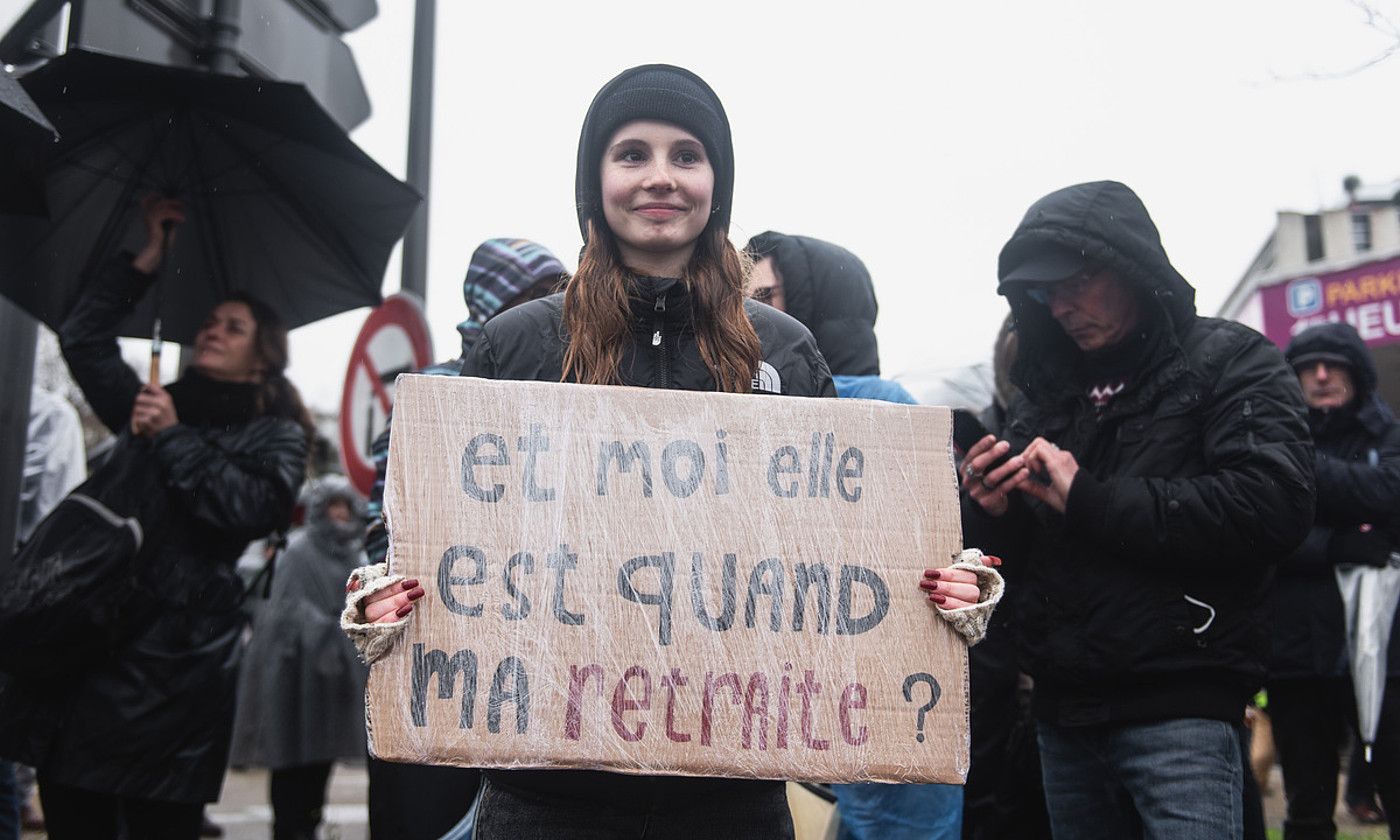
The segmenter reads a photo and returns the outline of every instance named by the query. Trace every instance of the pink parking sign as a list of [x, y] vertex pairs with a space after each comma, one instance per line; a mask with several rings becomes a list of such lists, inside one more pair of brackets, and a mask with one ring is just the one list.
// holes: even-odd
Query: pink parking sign
[[1368, 345], [1379, 346], [1400, 342], [1400, 256], [1388, 260], [1373, 262], [1341, 271], [1300, 277], [1260, 290], [1264, 332], [1271, 341], [1283, 348], [1300, 331], [1316, 324], [1343, 321], [1352, 325]]

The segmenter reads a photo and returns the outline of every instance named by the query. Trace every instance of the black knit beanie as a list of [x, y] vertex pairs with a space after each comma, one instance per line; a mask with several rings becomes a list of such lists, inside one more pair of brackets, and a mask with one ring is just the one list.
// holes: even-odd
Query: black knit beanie
[[671, 65], [653, 64], [630, 68], [606, 84], [594, 98], [584, 122], [580, 137], [576, 178], [576, 203], [581, 233], [587, 240], [587, 222], [591, 218], [600, 226], [605, 225], [601, 202], [600, 165], [607, 142], [619, 127], [636, 120], [654, 120], [674, 124], [692, 133], [702, 142], [714, 173], [711, 223], [727, 231], [730, 221], [734, 179], [732, 138], [726, 114], [716, 94], [703, 80], [690, 71]]

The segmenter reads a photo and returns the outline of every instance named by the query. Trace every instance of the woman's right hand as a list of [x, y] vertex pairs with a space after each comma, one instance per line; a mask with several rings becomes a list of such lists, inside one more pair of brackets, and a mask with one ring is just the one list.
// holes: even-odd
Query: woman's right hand
[[153, 193], [144, 196], [140, 202], [147, 234], [147, 243], [133, 261], [133, 265], [137, 270], [147, 274], [154, 273], [160, 264], [167, 235], [166, 226], [171, 226], [168, 235], [170, 244], [173, 244], [175, 237], [174, 227], [183, 223], [186, 219], [183, 203], [178, 199]]
[[[406, 617], [413, 611], [413, 603], [425, 595], [425, 590], [416, 579], [406, 579], [396, 586], [389, 586], [374, 593], [364, 600], [362, 607], [366, 623], [394, 623]], [[349, 591], [354, 592], [360, 584], [357, 579], [352, 581]]]

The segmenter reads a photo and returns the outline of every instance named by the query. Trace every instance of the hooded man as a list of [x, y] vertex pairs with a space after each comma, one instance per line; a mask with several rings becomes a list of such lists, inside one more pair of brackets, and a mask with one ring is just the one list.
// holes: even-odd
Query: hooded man
[[[1355, 329], [1343, 322], [1307, 328], [1291, 341], [1285, 355], [1296, 372], [1308, 407], [1308, 419], [1315, 445], [1317, 516], [1303, 545], [1281, 562], [1268, 602], [1271, 614], [1268, 707], [1283, 772], [1288, 811], [1283, 830], [1286, 839], [1334, 838], [1339, 746], [1348, 729], [1356, 735], [1356, 703], [1347, 667], [1346, 624], [1334, 570], [1340, 564], [1385, 565], [1400, 542], [1400, 423], [1375, 391], [1377, 378], [1373, 358]], [[1374, 753], [1374, 775], [1392, 836], [1400, 836], [1400, 686], [1390, 689], [1388, 678]], [[1400, 641], [1393, 633], [1388, 653], [1389, 674], [1400, 678]]]
[[[840, 246], [813, 238], [768, 231], [753, 237], [744, 248], [756, 261], [750, 282], [751, 296], [793, 316], [811, 331], [831, 370], [838, 397], [871, 399], [916, 405], [916, 400], [898, 383], [881, 378], [874, 326], [878, 309], [870, 273], [859, 258]], [[900, 785], [869, 783], [833, 785], [841, 818], [841, 837], [847, 840], [957, 840], [962, 830], [962, 787], [954, 785]]]
[[969, 449], [962, 473], [965, 540], [999, 554], [1020, 576], [1014, 596], [1019, 654], [1035, 683], [1034, 702], [1049, 814], [1056, 839], [1106, 837], [1241, 838], [1242, 764], [1238, 731], [1247, 701], [1262, 681], [1266, 641], [1261, 605], [1272, 565], [1301, 541], [1313, 514], [1312, 459], [1301, 392], [1277, 349], [1247, 326], [1195, 315], [1194, 290], [1169, 262], [1155, 226], [1138, 196], [1119, 182], [1096, 182], [1060, 189], [1034, 203], [999, 256], [999, 288], [1015, 316], [1020, 349], [1012, 378], [1023, 393], [1011, 405], [1001, 441], [990, 435]]
[[916, 401], [900, 384], [880, 377], [878, 347], [874, 329], [878, 308], [870, 273], [861, 260], [845, 248], [817, 239], [768, 231], [753, 237], [744, 248], [756, 261], [749, 285], [752, 297], [794, 317], [811, 331], [828, 365], [839, 397], [871, 399], [915, 405]]

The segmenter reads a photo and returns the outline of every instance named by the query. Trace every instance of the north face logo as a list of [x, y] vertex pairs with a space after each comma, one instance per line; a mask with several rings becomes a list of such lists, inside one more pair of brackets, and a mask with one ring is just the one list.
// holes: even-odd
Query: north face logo
[[752, 389], [756, 392], [761, 391], [776, 394], [781, 394], [781, 379], [776, 369], [767, 362], [761, 362], [752, 380]]

